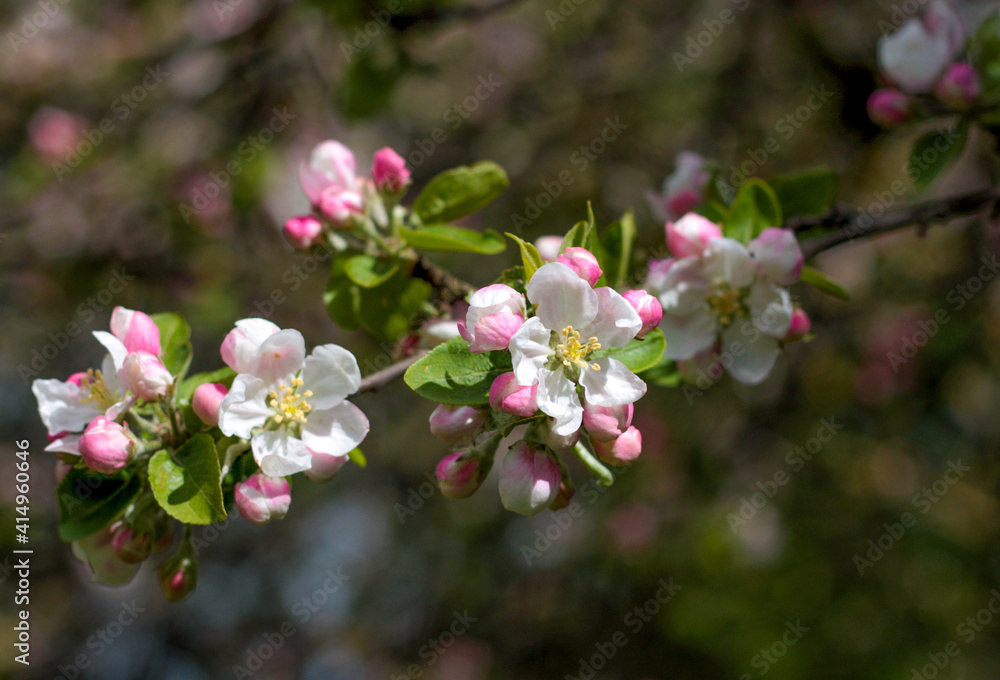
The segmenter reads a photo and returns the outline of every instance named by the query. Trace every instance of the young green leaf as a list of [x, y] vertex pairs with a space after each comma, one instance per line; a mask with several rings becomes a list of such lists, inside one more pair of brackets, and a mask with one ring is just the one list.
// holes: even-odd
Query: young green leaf
[[747, 244], [767, 227], [780, 227], [783, 223], [781, 206], [775, 193], [767, 183], [758, 178], [751, 178], [741, 186], [723, 222], [723, 231], [725, 236]]
[[794, 216], [807, 216], [820, 215], [829, 211], [835, 201], [838, 179], [836, 172], [829, 168], [815, 168], [791, 175], [778, 176], [772, 179], [771, 184], [780, 204], [783, 217], [787, 219]]
[[962, 156], [968, 137], [968, 121], [960, 121], [954, 128], [931, 131], [918, 138], [913, 147], [908, 165], [908, 172], [917, 188], [921, 190], [925, 189], [948, 168]]
[[178, 313], [159, 313], [150, 316], [159, 329], [161, 346], [161, 359], [164, 365], [174, 377], [180, 376], [188, 369], [192, 355], [192, 347], [190, 341], [191, 330], [188, 324]]
[[501, 253], [506, 249], [506, 242], [500, 234], [492, 230], [481, 232], [445, 224], [437, 224], [415, 229], [400, 228], [400, 235], [406, 243], [417, 250], [447, 252], [466, 252], [489, 255]]
[[482, 161], [469, 166], [464, 166], [446, 171], [434, 177], [415, 200], [413, 209], [419, 219], [425, 224], [450, 222], [478, 211], [490, 204], [510, 185], [505, 171], [498, 165], [490, 161]]
[[845, 300], [850, 300], [850, 295], [847, 290], [827, 277], [819, 271], [809, 266], [804, 266], [801, 275], [801, 281], [835, 297]]
[[641, 340], [634, 339], [622, 348], [616, 348], [602, 349], [595, 353], [594, 357], [607, 357], [616, 359], [624, 364], [634, 373], [640, 373], [656, 366], [660, 361], [666, 348], [666, 342], [661, 330], [655, 329]]
[[206, 383], [221, 383], [229, 386], [237, 373], [227, 366], [211, 372], [205, 372], [196, 374], [189, 377], [179, 384], [177, 395], [180, 399], [189, 400], [192, 396], [195, 389], [199, 386]]
[[611, 287], [618, 288], [624, 282], [629, 273], [631, 257], [637, 233], [634, 217], [631, 211], [627, 211], [620, 220], [608, 226], [604, 231], [600, 238], [603, 250], [606, 255], [606, 263], [605, 275]]
[[488, 403], [490, 386], [501, 373], [511, 370], [511, 359], [509, 353], [501, 351], [478, 353], [471, 353], [465, 340], [461, 338], [454, 338], [448, 342], [439, 345], [424, 357], [412, 365], [405, 373], [404, 380], [409, 387], [422, 396], [433, 401], [447, 404], [480, 405]]
[[360, 328], [360, 320], [358, 316], [358, 311], [360, 304], [360, 288], [344, 275], [334, 275], [329, 280], [323, 296], [323, 301], [331, 317], [338, 326], [349, 331], [354, 331]]
[[83, 468], [72, 468], [59, 484], [57, 502], [59, 510], [59, 537], [66, 542], [77, 541], [106, 527], [125, 510], [138, 494], [142, 486], [139, 475], [122, 473], [112, 476], [103, 475]]
[[227, 517], [223, 502], [220, 467], [214, 440], [209, 435], [199, 434], [188, 440], [171, 456], [167, 450], [162, 450], [153, 455], [148, 464], [149, 482], [157, 501], [169, 515], [187, 524], [210, 524], [221, 521]]
[[371, 289], [358, 288], [358, 301], [357, 314], [361, 325], [374, 336], [385, 342], [396, 342], [401, 336], [412, 331], [422, 306], [432, 293], [432, 286], [425, 280], [410, 277], [408, 273], [402, 269], [382, 285]]
[[363, 288], [374, 288], [383, 284], [399, 270], [400, 264], [396, 259], [379, 258], [366, 254], [356, 254], [346, 259], [343, 266], [344, 274], [354, 283]]
[[521, 255], [525, 274], [525, 283], [527, 283], [533, 275], [544, 263], [537, 249], [533, 244], [526, 242], [519, 237], [509, 232], [505, 234], [519, 245]]

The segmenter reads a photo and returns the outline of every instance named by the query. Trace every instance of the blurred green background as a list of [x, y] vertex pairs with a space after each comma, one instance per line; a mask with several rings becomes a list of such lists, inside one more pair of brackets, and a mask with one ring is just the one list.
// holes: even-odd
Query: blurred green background
[[[828, 163], [843, 173], [839, 197], [873, 212], [913, 199], [891, 193], [918, 129], [882, 134], [867, 121], [863, 103], [875, 85], [874, 52], [881, 26], [923, 3], [849, 0], [496, 0], [486, 3], [212, 0], [137, 2], [5, 2], [0, 63], [0, 480], [0, 676], [25, 674], [13, 661], [14, 441], [31, 441], [32, 677], [117, 679], [326, 678], [741, 680], [752, 678], [991, 679], [1000, 676], [1000, 612], [997, 485], [1000, 432], [1000, 288], [979, 273], [1000, 242], [995, 224], [981, 219], [844, 246], [816, 263], [852, 291], [848, 304], [794, 289], [815, 322], [816, 341], [792, 347], [765, 384], [747, 389], [726, 378], [704, 391], [652, 389], [636, 408], [645, 454], [606, 491], [578, 479], [577, 511], [525, 518], [502, 511], [492, 477], [472, 500], [446, 501], [427, 481], [445, 448], [426, 431], [431, 405], [397, 384], [355, 400], [371, 418], [367, 470], [348, 465], [330, 484], [296, 483], [289, 517], [261, 528], [236, 519], [227, 527], [198, 529], [202, 577], [195, 595], [175, 606], [162, 600], [150, 565], [125, 589], [99, 587], [55, 535], [54, 466], [29, 388], [31, 377], [58, 378], [98, 364], [102, 351], [88, 332], [106, 328], [112, 305], [185, 314], [194, 326], [195, 371], [219, 366], [218, 344], [236, 319], [261, 314], [304, 333], [309, 345], [331, 341], [347, 345], [369, 369], [385, 353], [375, 341], [336, 329], [321, 304], [325, 274], [299, 275], [304, 259], [280, 238], [282, 220], [307, 208], [295, 170], [318, 140], [336, 138], [354, 149], [363, 172], [376, 148], [391, 145], [408, 159], [418, 188], [440, 170], [488, 157], [508, 169], [513, 187], [469, 224], [508, 231], [541, 194], [558, 194], [523, 231], [529, 237], [566, 231], [593, 201], [599, 223], [610, 223], [631, 205], [638, 213], [641, 255], [663, 246], [663, 233], [643, 201], [671, 170], [676, 152], [690, 148], [718, 160], [724, 171], [764, 176]], [[933, 190], [942, 195], [976, 189], [989, 181], [987, 141], [975, 138], [963, 161]], [[485, 284], [515, 257], [437, 259], [470, 281]], [[621, 130], [592, 161], [578, 151], [600, 136], [610, 121]], [[958, 5], [970, 27], [997, 5], [991, 2]], [[121, 293], [109, 293], [109, 280], [123, 272], [133, 278]], [[277, 289], [288, 299], [270, 311], [264, 301]], [[771, 136], [780, 149], [754, 162]], [[552, 189], [564, 169], [573, 181]], [[266, 133], [278, 111], [281, 130]]]

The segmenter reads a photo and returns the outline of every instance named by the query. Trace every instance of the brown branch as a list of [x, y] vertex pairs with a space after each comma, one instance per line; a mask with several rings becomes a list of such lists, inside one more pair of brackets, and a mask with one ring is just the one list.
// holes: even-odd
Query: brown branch
[[[789, 220], [785, 226], [797, 232], [806, 232], [813, 229], [836, 229], [837, 231], [802, 241], [801, 246], [806, 259], [810, 259], [820, 253], [856, 239], [876, 236], [912, 226], [917, 226], [925, 229], [933, 223], [947, 221], [957, 217], [974, 214], [1000, 201], [1000, 189], [987, 189], [953, 197], [928, 201], [887, 213], [876, 219], [853, 207], [837, 206], [824, 216]], [[862, 223], [863, 218], [867, 224]]]
[[379, 390], [403, 375], [409, 367], [427, 354], [428, 350], [418, 350], [413, 354], [385, 368], [362, 379], [361, 383], [357, 392], [359, 393]]

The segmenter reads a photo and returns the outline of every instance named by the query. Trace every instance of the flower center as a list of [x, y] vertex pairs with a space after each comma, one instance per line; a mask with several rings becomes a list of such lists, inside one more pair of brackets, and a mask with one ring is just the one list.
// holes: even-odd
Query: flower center
[[724, 327], [730, 326], [736, 316], [745, 314], [745, 308], [743, 302], [744, 293], [740, 290], [733, 288], [728, 282], [721, 279], [716, 279], [709, 286], [709, 291], [706, 296], [706, 300], [710, 308], [716, 313], [719, 323]]
[[[581, 369], [589, 367], [586, 359], [592, 352], [599, 350], [601, 346], [596, 337], [590, 337], [586, 343], [582, 343], [580, 332], [575, 330], [570, 326], [566, 326], [559, 335], [559, 341], [555, 348], [555, 356], [557, 360], [567, 367], [575, 366]], [[589, 365], [594, 370], [600, 370], [599, 364], [595, 363]]]
[[80, 403], [85, 404], [91, 404], [102, 410], [106, 410], [116, 403], [116, 395], [112, 394], [111, 390], [104, 378], [101, 370], [88, 369], [87, 374], [82, 377], [80, 385], [82, 393], [79, 399]]
[[306, 422], [307, 415], [312, 409], [311, 405], [305, 400], [313, 395], [312, 390], [306, 390], [299, 394], [297, 389], [303, 385], [303, 379], [296, 377], [291, 380], [292, 385], [290, 388], [283, 383], [279, 385], [280, 394], [274, 390], [270, 390], [268, 405], [277, 411], [274, 419], [276, 423], [280, 424], [285, 421], [302, 423]]

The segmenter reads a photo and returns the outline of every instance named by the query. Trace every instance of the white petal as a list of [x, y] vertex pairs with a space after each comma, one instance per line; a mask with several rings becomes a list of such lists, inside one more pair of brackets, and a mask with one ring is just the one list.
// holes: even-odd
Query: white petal
[[102, 376], [112, 395], [119, 395], [124, 391], [120, 389], [118, 377], [118, 371], [120, 367], [116, 367], [114, 359], [110, 354], [105, 356], [102, 362]]
[[647, 387], [644, 381], [633, 373], [620, 361], [609, 358], [602, 358], [595, 361], [601, 369], [588, 368], [583, 370], [581, 374], [580, 383], [584, 388], [587, 402], [599, 406], [619, 406], [635, 402], [645, 394]]
[[511, 338], [509, 348], [511, 353], [514, 372], [518, 383], [525, 386], [531, 386], [539, 381], [539, 373], [553, 351], [550, 346], [551, 331], [545, 327], [540, 318], [534, 317], [525, 322]]
[[356, 161], [353, 152], [343, 144], [334, 140], [328, 140], [319, 144], [313, 149], [310, 159], [310, 166], [327, 176], [333, 183], [343, 189], [355, 189], [355, 182]]
[[311, 412], [302, 430], [302, 439], [311, 451], [334, 456], [343, 456], [356, 447], [363, 441], [370, 429], [369, 421], [362, 411], [355, 405], [349, 402], [343, 402], [333, 408]]
[[253, 371], [259, 348], [266, 339], [280, 331], [280, 327], [269, 321], [259, 318], [248, 318], [237, 321], [234, 329], [226, 336], [221, 349], [224, 361], [238, 373], [248, 373]]
[[241, 374], [236, 377], [230, 390], [220, 405], [219, 418], [219, 426], [224, 434], [249, 439], [254, 428], [263, 426], [265, 421], [275, 413], [267, 404], [269, 386], [261, 379], [248, 374]]
[[313, 395], [308, 398], [308, 403], [316, 410], [328, 409], [340, 403], [349, 395], [357, 391], [361, 381], [360, 370], [356, 359], [351, 352], [335, 344], [327, 344], [316, 347], [305, 361], [302, 377], [304, 382], [303, 388], [312, 391]]
[[708, 293], [708, 282], [702, 269], [703, 263], [700, 258], [688, 257], [675, 262], [662, 279], [662, 286], [657, 287], [661, 291], [659, 298], [665, 314], [686, 316], [706, 309], [706, 297]]
[[94, 336], [109, 352], [113, 360], [116, 371], [120, 370], [128, 353], [124, 344], [110, 333], [102, 331], [93, 331]]
[[473, 329], [478, 322], [484, 317], [495, 313], [506, 312], [525, 316], [525, 304], [524, 295], [504, 284], [493, 284], [480, 289], [472, 294], [469, 299], [469, 308], [466, 319], [465, 324], [468, 329]]
[[753, 281], [756, 269], [755, 264], [747, 249], [740, 242], [727, 238], [717, 238], [710, 241], [704, 256], [704, 276], [709, 281], [720, 279], [734, 288], [743, 288], [749, 286]]
[[283, 428], [278, 430], [263, 432], [252, 438], [251, 445], [254, 456], [264, 474], [273, 477], [283, 477], [307, 470], [311, 468], [312, 455], [304, 442], [291, 436]]
[[787, 333], [795, 310], [787, 291], [783, 288], [764, 282], [758, 282], [752, 288], [746, 301], [748, 305], [754, 324], [758, 330], [775, 338], [783, 338]]
[[289, 379], [302, 369], [305, 357], [305, 346], [304, 339], [299, 331], [292, 329], [286, 329], [278, 332], [264, 340], [258, 349], [252, 370], [249, 372], [270, 384], [276, 384]]
[[56, 452], [67, 453], [76, 455], [80, 455], [79, 446], [80, 435], [71, 434], [55, 440], [48, 444], [44, 450], [50, 452]]
[[791, 230], [770, 228], [765, 230], [749, 244], [748, 248], [754, 258], [760, 276], [772, 282], [784, 285], [789, 285], [799, 280], [804, 262], [804, 257], [797, 240]]
[[883, 74], [895, 84], [912, 93], [917, 93], [929, 91], [951, 58], [950, 38], [946, 35], [934, 36], [929, 33], [921, 20], [913, 18], [904, 24], [900, 30], [879, 40], [877, 51], [878, 63]]
[[558, 331], [567, 326], [581, 328], [590, 324], [597, 317], [598, 307], [598, 298], [591, 286], [569, 267], [561, 263], [554, 262], [544, 265], [535, 272], [527, 286], [528, 299], [537, 306], [537, 316], [547, 328]]
[[762, 334], [745, 334], [734, 324], [725, 330], [722, 337], [723, 349], [731, 355], [733, 360], [728, 369], [729, 373], [738, 381], [745, 384], [752, 385], [762, 382], [769, 374], [777, 358], [779, 352], [778, 343], [775, 338]]
[[666, 340], [666, 349], [664, 355], [670, 359], [688, 359], [703, 351], [712, 347], [715, 343], [718, 332], [715, 319], [705, 311], [686, 316], [664, 315], [660, 325]]
[[602, 287], [594, 290], [598, 297], [598, 314], [591, 324], [580, 330], [584, 342], [590, 337], [597, 337], [602, 347], [623, 347], [631, 341], [642, 328], [643, 324], [641, 319], [633, 306], [618, 293], [609, 287]]
[[537, 398], [538, 408], [544, 413], [555, 419], [552, 429], [557, 435], [568, 435], [578, 430], [582, 424], [583, 408], [576, 390], [576, 384], [567, 378], [562, 369], [555, 371], [541, 371], [538, 385]]
[[53, 435], [63, 432], [81, 432], [91, 420], [102, 413], [91, 404], [84, 404], [79, 401], [83, 390], [72, 382], [65, 382], [55, 379], [40, 380], [33, 381], [32, 390], [38, 403], [39, 414], [49, 434]]
[[299, 168], [299, 180], [303, 191], [313, 205], [318, 205], [325, 189], [331, 185], [331, 181], [325, 174], [302, 163]]

